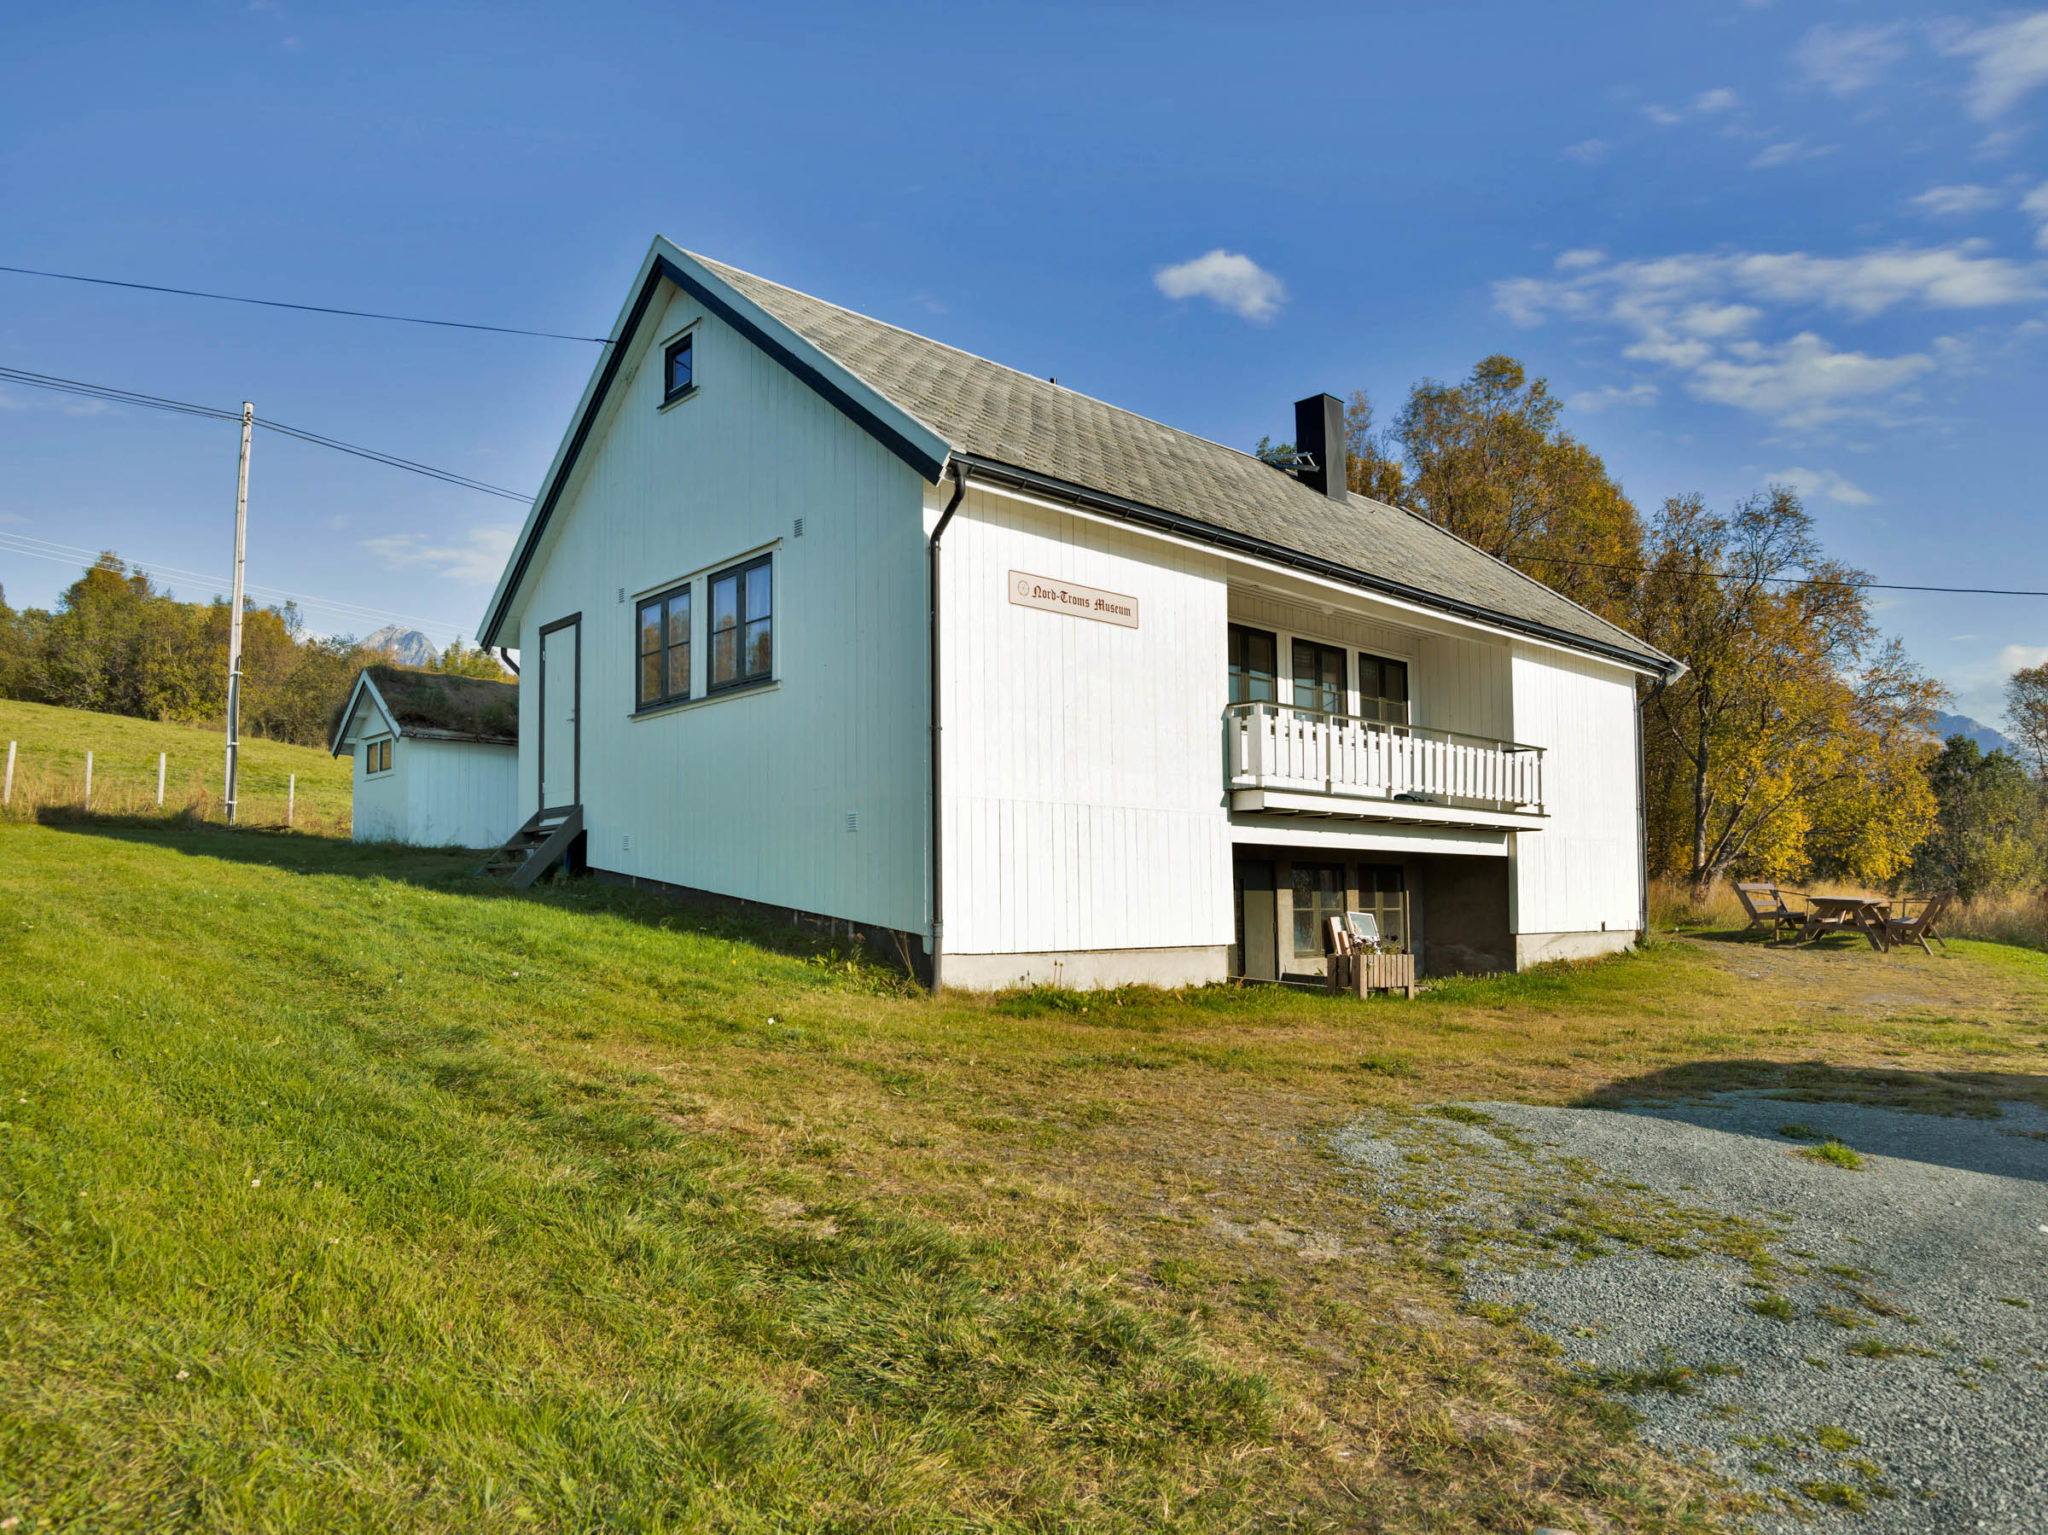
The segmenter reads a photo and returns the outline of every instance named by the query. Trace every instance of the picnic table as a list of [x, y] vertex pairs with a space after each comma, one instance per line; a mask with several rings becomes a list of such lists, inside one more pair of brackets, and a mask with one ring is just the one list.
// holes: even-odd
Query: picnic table
[[1802, 942], [1814, 940], [1826, 933], [1851, 929], [1862, 932], [1874, 949], [1883, 952], [1889, 948], [1886, 931], [1891, 905], [1890, 900], [1860, 896], [1812, 895], [1807, 897], [1809, 907], [1800, 938]]

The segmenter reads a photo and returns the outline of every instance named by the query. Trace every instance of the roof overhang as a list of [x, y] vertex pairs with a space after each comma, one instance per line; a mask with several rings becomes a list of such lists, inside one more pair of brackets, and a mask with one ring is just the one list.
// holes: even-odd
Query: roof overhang
[[955, 460], [969, 475], [1200, 542], [1429, 609], [1603, 659], [1643, 674], [1673, 680], [1685, 670], [1684, 664], [1653, 650], [1632, 651], [1386, 578], [1245, 534], [1010, 465], [956, 452]]
[[397, 736], [404, 734], [375, 685], [368, 671], [359, 671], [356, 682], [339, 717], [331, 747], [331, 756], [339, 756], [346, 745], [351, 748], [359, 733], [351, 729], [360, 707], [367, 702], [375, 709], [392, 735]]
[[644, 258], [628, 298], [614, 324], [605, 354], [593, 371], [519, 535], [478, 630], [478, 645], [495, 646], [550, 520], [664, 281], [693, 297], [850, 418], [930, 484], [939, 481], [953, 446], [937, 431], [895, 403], [672, 242], [657, 235]]

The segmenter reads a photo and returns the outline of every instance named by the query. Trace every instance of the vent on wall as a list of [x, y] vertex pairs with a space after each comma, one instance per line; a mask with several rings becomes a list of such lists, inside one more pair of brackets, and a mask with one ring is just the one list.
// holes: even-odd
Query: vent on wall
[[857, 832], [857, 812], [850, 811], [845, 814], [845, 830], [850, 833]]
[[794, 520], [794, 530], [793, 537], [800, 538], [804, 536], [805, 526], [805, 518], [799, 517]]

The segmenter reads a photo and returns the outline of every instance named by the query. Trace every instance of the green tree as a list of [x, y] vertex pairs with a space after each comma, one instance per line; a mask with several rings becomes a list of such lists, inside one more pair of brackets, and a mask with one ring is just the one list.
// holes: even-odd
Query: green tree
[[1986, 753], [1967, 736], [1950, 736], [1928, 769], [1929, 782], [1939, 808], [1932, 831], [1914, 852], [1910, 875], [1915, 887], [1925, 890], [1953, 889], [1966, 899], [1982, 894], [1999, 894], [2040, 883], [2047, 858], [2040, 794], [2021, 763], [2001, 750]]
[[2048, 793], [2048, 661], [2040, 665], [2016, 671], [2007, 683], [2007, 722], [2012, 726], [2015, 741], [2044, 790]]
[[508, 680], [508, 673], [501, 663], [488, 651], [480, 647], [465, 647], [461, 636], [457, 636], [450, 645], [439, 653], [436, 660], [426, 669], [444, 673], [493, 680]]
[[1858, 879], [1885, 881], [1898, 875], [1934, 820], [1935, 805], [1923, 767], [1930, 750], [1920, 729], [1942, 694], [1872, 622], [1859, 574], [1824, 558], [1804, 507], [1790, 490], [1778, 487], [1742, 502], [1729, 517], [1711, 514], [1697, 495], [1667, 501], [1654, 527], [1638, 613], [1639, 633], [1690, 666], [1687, 673], [1646, 701], [1648, 804], [1653, 864], [1702, 891], [1732, 870], [1785, 876], [1818, 863]]

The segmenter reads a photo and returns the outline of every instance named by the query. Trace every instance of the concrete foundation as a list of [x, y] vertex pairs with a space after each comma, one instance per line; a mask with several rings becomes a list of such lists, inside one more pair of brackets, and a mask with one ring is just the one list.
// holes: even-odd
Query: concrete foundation
[[1516, 968], [1520, 970], [1551, 962], [1589, 959], [1630, 950], [1636, 945], [1638, 934], [1633, 928], [1615, 930], [1547, 933], [1525, 933], [1514, 935]]
[[1221, 982], [1227, 978], [1229, 950], [1225, 945], [1209, 946], [999, 954], [943, 954], [939, 967], [943, 987], [981, 991], [1036, 985], [1050, 985], [1076, 990], [1093, 990], [1125, 985], [1147, 985], [1168, 988]]

